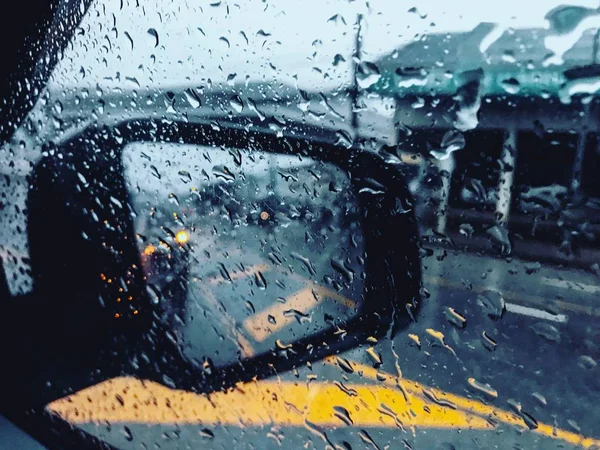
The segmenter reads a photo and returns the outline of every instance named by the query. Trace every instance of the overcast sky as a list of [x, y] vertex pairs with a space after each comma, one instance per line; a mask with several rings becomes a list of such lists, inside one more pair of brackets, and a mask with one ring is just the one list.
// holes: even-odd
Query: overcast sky
[[[372, 60], [427, 33], [470, 30], [482, 21], [496, 22], [506, 27], [545, 27], [544, 15], [552, 8], [565, 2], [557, 0], [526, 1], [520, 0], [504, 0], [497, 2], [474, 0], [420, 0], [412, 3], [399, 0], [348, 1], [344, 0], [263, 0], [231, 1], [139, 0], [139, 8], [134, 0], [119, 0], [106, 0], [94, 4], [81, 25], [82, 32], [77, 35], [55, 72], [53, 86], [96, 85], [129, 88], [187, 84], [196, 85], [225, 82], [229, 78], [239, 82], [246, 80], [286, 82], [310, 90], [333, 89], [348, 82], [351, 76], [350, 63], [355, 33], [353, 27], [358, 12], [365, 13], [363, 59]], [[596, 1], [580, 0], [571, 4], [597, 7]], [[345, 60], [334, 66], [333, 61], [339, 53]], [[408, 12], [414, 6], [417, 12]]]

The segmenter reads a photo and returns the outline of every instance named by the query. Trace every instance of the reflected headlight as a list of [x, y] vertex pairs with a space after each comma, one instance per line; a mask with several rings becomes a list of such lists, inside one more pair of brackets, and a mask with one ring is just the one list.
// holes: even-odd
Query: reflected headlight
[[190, 237], [189, 232], [185, 230], [182, 230], [177, 232], [175, 236], [175, 240], [181, 245], [188, 243]]
[[146, 247], [144, 250], [144, 255], [148, 255], [149, 256], [155, 253], [157, 249], [156, 248], [155, 246], [150, 244], [151, 245], [146, 246]]

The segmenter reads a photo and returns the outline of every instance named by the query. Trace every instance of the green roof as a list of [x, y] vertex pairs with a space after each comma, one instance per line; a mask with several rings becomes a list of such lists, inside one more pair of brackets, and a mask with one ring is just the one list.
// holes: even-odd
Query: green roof
[[[551, 95], [555, 96], [560, 88], [567, 80], [562, 71], [549, 69], [521, 70], [511, 70], [507, 68], [491, 68], [483, 72], [481, 76], [481, 91], [484, 96], [515, 95], [525, 96], [530, 95], [536, 96]], [[443, 71], [434, 70], [420, 76], [400, 76], [393, 72], [385, 72], [377, 82], [366, 90], [385, 96], [436, 95], [454, 95], [462, 83], [453, 75], [449, 75]]]

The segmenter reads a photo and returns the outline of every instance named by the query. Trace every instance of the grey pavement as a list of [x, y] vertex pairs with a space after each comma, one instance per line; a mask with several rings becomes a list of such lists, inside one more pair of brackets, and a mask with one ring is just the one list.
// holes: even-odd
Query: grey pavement
[[[600, 380], [597, 363], [600, 358], [600, 326], [597, 314], [600, 301], [598, 296], [599, 280], [591, 273], [510, 259], [501, 259], [449, 251], [437, 248], [423, 260], [425, 285], [428, 295], [418, 321], [392, 338], [382, 339], [373, 347], [381, 355], [382, 363], [376, 370], [381, 374], [396, 374], [399, 369], [403, 378], [505, 411], [521, 410], [532, 427], [543, 424], [587, 437], [600, 438]], [[85, 424], [80, 427], [120, 448], [142, 448], [157, 443], [161, 449], [192, 448], [307, 448], [524, 449], [593, 448], [580, 446], [528, 430], [525, 422], [518, 427], [495, 422], [492, 430], [471, 429], [467, 427], [421, 427], [401, 429], [365, 425], [351, 426], [342, 424], [322, 429], [310, 425], [296, 426], [280, 424], [274, 416], [272, 424], [261, 426], [208, 426], [202, 423], [184, 424], [149, 424], [143, 423]], [[273, 378], [277, 382], [307, 383], [318, 382], [327, 384], [365, 382], [360, 371], [350, 374], [336, 366], [316, 362]], [[371, 365], [372, 360], [363, 346], [339, 355], [350, 362]], [[192, 331], [195, 325], [191, 321], [188, 338], [206, 342], [206, 334]], [[231, 256], [231, 265], [256, 256]], [[498, 313], [499, 296], [504, 298], [504, 312]], [[257, 285], [253, 281], [244, 283], [244, 290]], [[470, 378], [486, 388], [474, 388]], [[256, 255], [242, 246], [244, 255]], [[381, 383], [369, 380], [374, 389]], [[135, 439], [122, 430], [125, 425]]]

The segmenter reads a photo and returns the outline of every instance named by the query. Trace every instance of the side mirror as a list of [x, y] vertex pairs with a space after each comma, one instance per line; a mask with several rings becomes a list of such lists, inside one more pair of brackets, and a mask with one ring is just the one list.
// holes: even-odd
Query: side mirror
[[408, 192], [400, 174], [373, 155], [352, 151], [330, 150], [306, 140], [296, 140], [294, 148], [284, 139], [267, 148], [261, 144], [268, 136], [254, 136], [252, 140], [237, 140], [233, 146], [208, 145], [188, 139], [183, 142], [134, 140], [122, 147], [121, 156], [134, 219], [134, 226], [148, 290], [160, 316], [186, 350], [186, 356], [216, 370], [258, 360], [284, 358], [299, 361], [334, 352], [344, 345], [355, 345], [363, 338], [386, 333], [392, 325], [399, 328], [414, 319], [419, 302], [420, 265], [418, 260], [416, 224]]
[[[141, 377], [171, 380], [178, 388], [209, 389], [292, 367], [361, 343], [366, 338], [400, 330], [416, 318], [420, 301], [421, 276], [417, 224], [409, 192], [401, 173], [374, 154], [304, 138], [302, 133], [280, 137], [268, 130], [252, 131], [231, 125], [215, 129], [211, 124], [152, 121], [131, 121], [114, 127], [91, 128], [48, 152], [35, 171], [29, 201], [29, 239], [35, 293], [44, 302], [49, 326], [53, 329], [52, 346], [58, 353], [104, 355], [100, 377], [131, 372]], [[53, 221], [40, 220], [52, 212]]]

